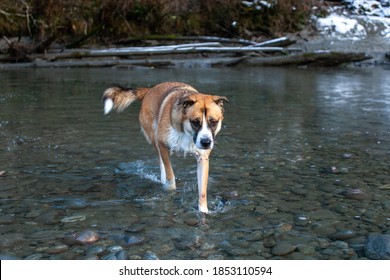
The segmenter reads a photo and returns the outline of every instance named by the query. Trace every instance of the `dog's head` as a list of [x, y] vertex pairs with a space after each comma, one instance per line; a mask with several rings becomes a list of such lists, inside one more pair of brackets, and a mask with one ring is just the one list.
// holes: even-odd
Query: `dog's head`
[[224, 111], [224, 101], [228, 102], [227, 98], [223, 96], [208, 95], [199, 93], [192, 93], [180, 98], [177, 104], [181, 109], [182, 119], [182, 129], [186, 133], [191, 135], [197, 148], [202, 149], [212, 149], [214, 145], [214, 138], [220, 130], [222, 126], [223, 115]]

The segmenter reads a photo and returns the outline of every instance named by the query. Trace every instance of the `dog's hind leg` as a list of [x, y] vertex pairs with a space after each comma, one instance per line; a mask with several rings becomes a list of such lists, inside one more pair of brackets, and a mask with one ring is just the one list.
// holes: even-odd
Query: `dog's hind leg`
[[161, 176], [161, 181], [163, 185], [166, 190], [175, 190], [176, 188], [175, 178], [171, 164], [169, 156], [169, 150], [164, 144], [160, 143], [159, 142], [158, 148], [160, 164]]

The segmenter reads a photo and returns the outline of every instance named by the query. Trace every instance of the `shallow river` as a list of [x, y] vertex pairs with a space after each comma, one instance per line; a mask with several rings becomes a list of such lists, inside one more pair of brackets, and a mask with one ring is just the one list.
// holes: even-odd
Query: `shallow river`
[[[383, 69], [363, 69], [345, 70], [327, 69], [240, 68], [234, 69], [27, 69], [0, 71], [0, 257], [27, 259], [357, 259], [367, 258], [364, 248], [369, 233], [390, 234], [390, 71]], [[210, 180], [208, 193], [210, 214], [205, 216], [197, 211], [196, 164], [193, 157], [172, 157], [178, 188], [176, 192], [165, 192], [158, 182], [159, 168], [155, 153], [142, 136], [138, 122], [139, 104], [134, 104], [123, 113], [104, 116], [100, 97], [105, 88], [115, 85], [132, 86], [150, 86], [166, 80], [176, 80], [193, 84], [199, 91], [227, 96], [230, 102], [225, 105], [225, 120], [211, 157]]]

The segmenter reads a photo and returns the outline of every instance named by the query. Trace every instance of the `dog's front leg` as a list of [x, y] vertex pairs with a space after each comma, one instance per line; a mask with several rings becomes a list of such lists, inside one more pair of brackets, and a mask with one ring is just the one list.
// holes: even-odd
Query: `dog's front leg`
[[198, 207], [200, 212], [208, 213], [207, 194], [208, 177], [209, 173], [209, 155], [211, 150], [206, 150], [198, 155], [197, 158], [197, 179], [198, 183], [199, 201]]

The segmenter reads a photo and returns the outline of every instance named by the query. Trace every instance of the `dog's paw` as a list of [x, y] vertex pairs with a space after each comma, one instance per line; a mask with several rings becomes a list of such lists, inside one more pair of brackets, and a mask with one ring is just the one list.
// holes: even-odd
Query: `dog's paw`
[[176, 190], [176, 186], [175, 179], [171, 179], [173, 180], [168, 180], [163, 183], [163, 185], [164, 189], [168, 191], [172, 190]]
[[203, 205], [199, 205], [198, 208], [200, 212], [207, 214], [208, 213], [208, 209], [207, 205], [201, 206]]

